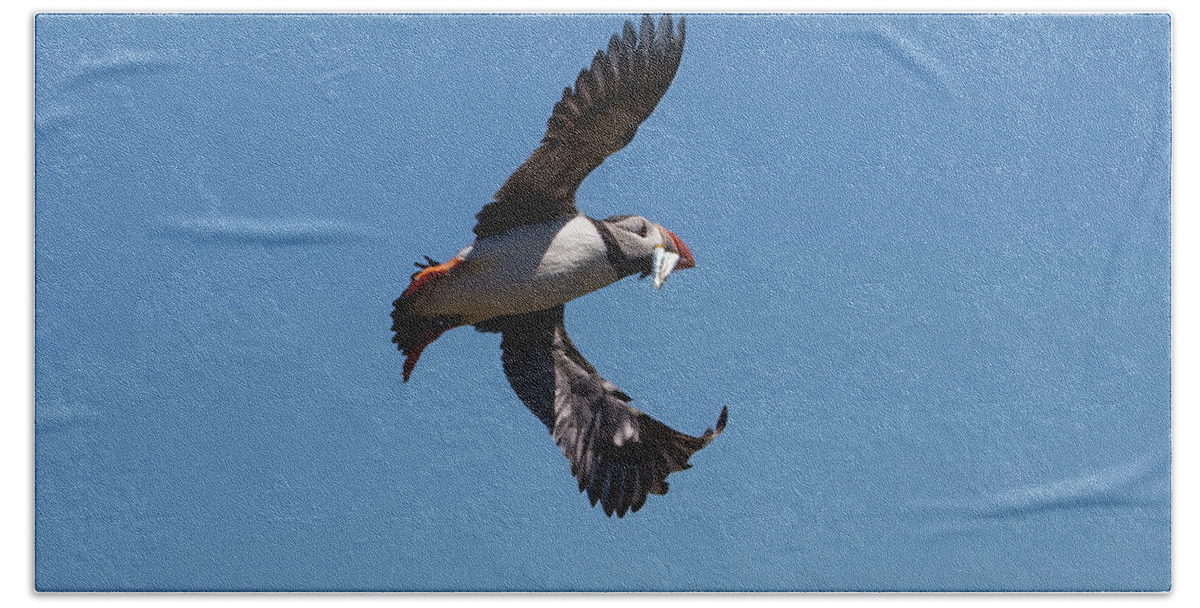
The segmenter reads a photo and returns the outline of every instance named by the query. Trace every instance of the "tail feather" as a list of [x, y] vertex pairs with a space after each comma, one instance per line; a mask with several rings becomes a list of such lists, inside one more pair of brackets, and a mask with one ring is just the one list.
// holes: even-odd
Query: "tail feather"
[[429, 317], [414, 313], [412, 309], [421, 288], [447, 272], [457, 264], [457, 259], [441, 266], [426, 256], [427, 265], [417, 264], [421, 270], [413, 275], [413, 280], [402, 296], [393, 302], [392, 323], [391, 329], [394, 333], [391, 340], [404, 355], [405, 359], [402, 371], [404, 383], [408, 381], [423, 350], [443, 333], [462, 324], [456, 319], [448, 317]]

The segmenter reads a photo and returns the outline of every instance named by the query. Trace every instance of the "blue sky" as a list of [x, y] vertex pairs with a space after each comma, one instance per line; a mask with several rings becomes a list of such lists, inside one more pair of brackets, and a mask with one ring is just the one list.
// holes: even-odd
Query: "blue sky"
[[728, 431], [639, 513], [618, 522], [587, 506], [550, 438], [506, 386], [495, 337], [458, 329], [429, 348], [409, 385], [398, 382], [399, 357], [387, 341], [387, 310], [419, 255], [448, 256], [469, 241], [473, 214], [537, 143], [553, 100], [620, 23], [620, 17], [204, 17], [43, 18], [38, 24], [37, 173], [37, 581], [48, 589], [1156, 589], [1169, 581], [1170, 160], [1169, 21], [1163, 16], [853, 16], [735, 17], [699, 15], [689, 19], [688, 46], [676, 82], [633, 143], [594, 173], [579, 192], [580, 208], [596, 217], [635, 211], [663, 223], [686, 239], [698, 262], [659, 292], [629, 280], [567, 306], [567, 325], [579, 349], [643, 408], [680, 430], [699, 433], [728, 404]]

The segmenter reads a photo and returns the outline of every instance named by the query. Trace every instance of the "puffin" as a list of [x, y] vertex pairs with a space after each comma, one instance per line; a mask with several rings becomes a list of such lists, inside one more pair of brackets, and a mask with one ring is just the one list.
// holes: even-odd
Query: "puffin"
[[696, 266], [692, 252], [674, 232], [640, 215], [622, 214], [596, 220], [576, 209], [575, 193], [581, 182], [609, 156], [625, 147], [665, 94], [680, 65], [685, 38], [685, 20], [680, 17], [677, 31], [670, 15], [664, 15], [657, 24], [646, 14], [637, 30], [629, 20], [592, 59], [554, 106], [541, 143], [477, 214], [473, 242], [444, 264], [426, 256], [401, 296], [392, 303], [392, 341], [404, 357], [402, 376], [407, 383], [423, 350], [447, 330], [470, 325], [480, 332], [501, 334], [501, 363], [514, 393], [546, 427], [568, 461], [581, 493], [585, 492], [593, 508], [599, 503], [608, 517], [639, 511], [650, 494], [667, 494], [667, 475], [690, 468], [689, 458], [723, 432], [729, 413], [723, 406], [715, 425], [696, 437], [682, 433], [630, 405], [631, 397], [600, 375], [574, 346], [564, 326], [564, 304], [632, 275], [650, 279], [658, 290], [672, 272]]

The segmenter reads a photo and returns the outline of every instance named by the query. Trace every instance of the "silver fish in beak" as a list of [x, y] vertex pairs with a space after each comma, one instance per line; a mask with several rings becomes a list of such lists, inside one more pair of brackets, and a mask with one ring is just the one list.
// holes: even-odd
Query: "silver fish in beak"
[[666, 250], [661, 244], [654, 248], [651, 274], [655, 289], [660, 289], [670, 274], [675, 269], [681, 258], [679, 254], [666, 251]]

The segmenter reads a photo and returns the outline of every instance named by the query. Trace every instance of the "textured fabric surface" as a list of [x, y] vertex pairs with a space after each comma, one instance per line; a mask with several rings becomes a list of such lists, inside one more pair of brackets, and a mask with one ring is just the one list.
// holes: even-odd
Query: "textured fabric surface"
[[507, 386], [497, 336], [456, 329], [428, 348], [408, 385], [388, 336], [390, 306], [422, 254], [444, 260], [471, 241], [474, 215], [538, 143], [554, 104], [625, 16], [38, 15], [35, 38], [35, 413], [36, 587], [41, 590], [891, 590], [1162, 591], [1170, 588], [1170, 305], [1171, 21], [1167, 15], [740, 15], [691, 15], [677, 79], [631, 144], [595, 171], [577, 192], [578, 208], [596, 217], [635, 212], [671, 227], [695, 253], [697, 267], [677, 273], [660, 293], [632, 278], [566, 305], [566, 325], [577, 348], [644, 411], [685, 432], [700, 433], [727, 404], [729, 427], [639, 512], [619, 520], [588, 506], [552, 438]]

